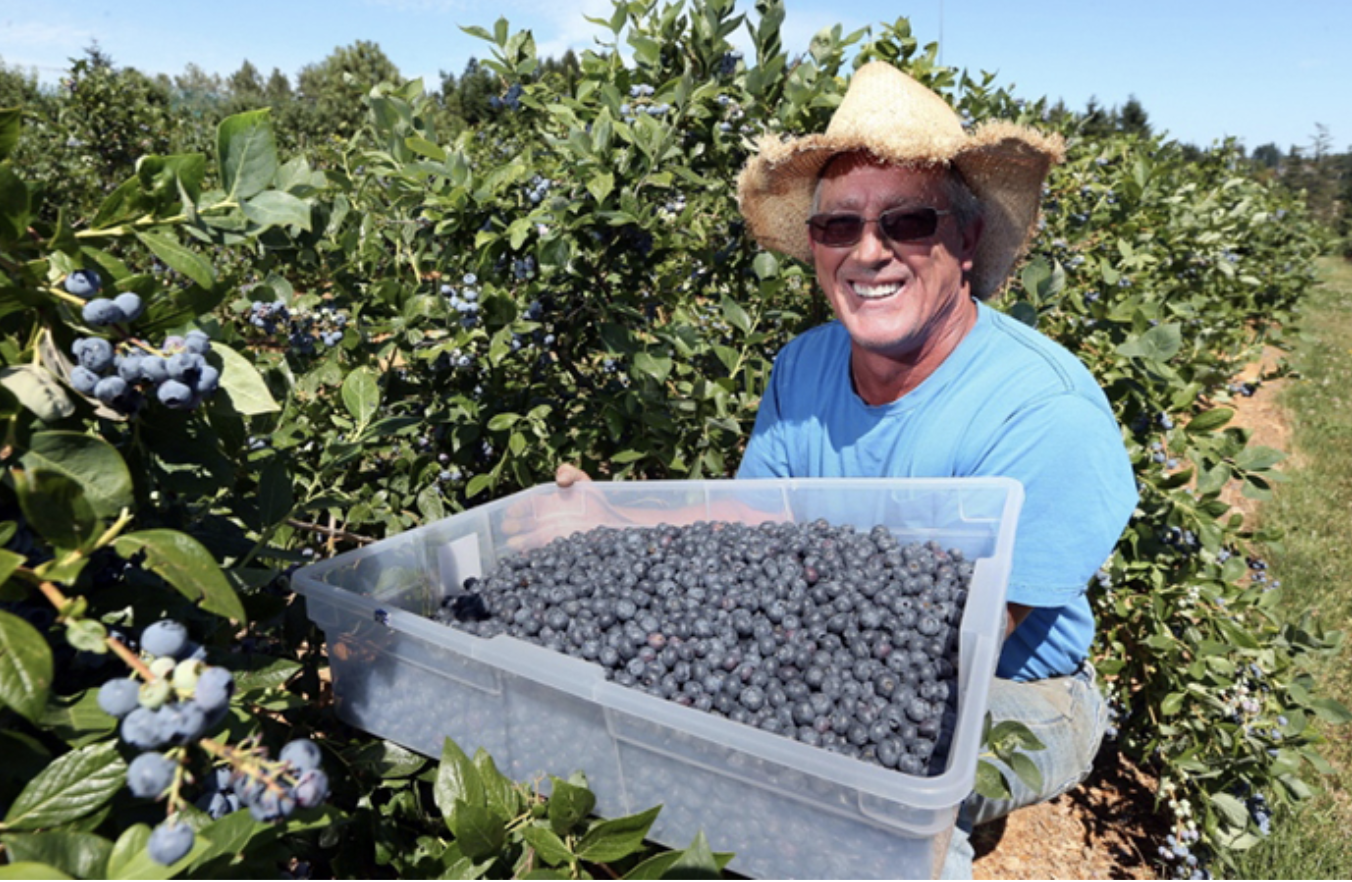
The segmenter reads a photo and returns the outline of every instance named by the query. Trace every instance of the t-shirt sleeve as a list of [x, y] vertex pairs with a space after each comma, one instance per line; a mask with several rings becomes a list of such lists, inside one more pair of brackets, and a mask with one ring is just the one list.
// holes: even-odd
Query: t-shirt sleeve
[[1018, 520], [1007, 600], [1032, 607], [1060, 607], [1083, 593], [1091, 577], [1110, 555], [1137, 503], [1135, 478], [1116, 422], [1110, 412], [1075, 393], [1052, 395], [1012, 414], [980, 461], [979, 475], [1006, 475], [1022, 482], [1026, 497]]

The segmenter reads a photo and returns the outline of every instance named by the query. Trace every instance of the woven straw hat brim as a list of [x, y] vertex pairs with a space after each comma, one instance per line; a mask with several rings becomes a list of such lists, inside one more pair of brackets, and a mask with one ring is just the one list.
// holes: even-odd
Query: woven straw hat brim
[[985, 300], [999, 290], [1034, 231], [1043, 182], [1051, 166], [1064, 158], [1063, 139], [1002, 120], [979, 125], [969, 136], [947, 102], [890, 65], [877, 61], [858, 70], [826, 133], [786, 141], [764, 136], [738, 178], [738, 202], [753, 237], [766, 248], [809, 262], [812, 258], [806, 223], [820, 172], [838, 154], [864, 150], [883, 162], [912, 167], [955, 165], [983, 207], [984, 226], [971, 273], [972, 293]]

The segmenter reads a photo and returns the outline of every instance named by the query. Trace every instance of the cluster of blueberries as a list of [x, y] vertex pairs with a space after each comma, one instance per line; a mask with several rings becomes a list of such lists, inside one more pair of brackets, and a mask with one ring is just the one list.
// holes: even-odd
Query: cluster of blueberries
[[69, 273], [64, 281], [63, 286], [68, 293], [87, 301], [82, 309], [82, 320], [90, 326], [100, 326], [131, 323], [144, 313], [144, 303], [140, 295], [133, 292], [120, 293], [111, 298], [96, 297], [102, 287], [102, 280], [96, 270], [81, 269]]
[[477, 276], [473, 273], [465, 273], [461, 280], [463, 287], [458, 289], [453, 285], [448, 283], [440, 285], [440, 293], [447, 298], [450, 306], [461, 315], [462, 325], [468, 328], [473, 326], [476, 321], [480, 311], [479, 292], [475, 286], [478, 281]]
[[[119, 720], [120, 740], [140, 753], [127, 765], [127, 787], [137, 798], [158, 799], [172, 792], [175, 798], [184, 778], [182, 748], [197, 742], [226, 716], [235, 688], [234, 675], [226, 668], [206, 664], [204, 648], [190, 639], [185, 625], [167, 618], [147, 626], [141, 634], [140, 648], [151, 678], [117, 677], [104, 682], [96, 696], [99, 708]], [[303, 738], [286, 744], [275, 764], [250, 756], [214, 770], [207, 780], [208, 789], [196, 804], [216, 819], [247, 805], [253, 817], [266, 823], [284, 818], [298, 807], [315, 807], [328, 796], [328, 778], [320, 767], [319, 747]], [[147, 845], [150, 857], [162, 865], [172, 865], [190, 852], [194, 841], [193, 828], [172, 814], [153, 830]]]
[[731, 76], [736, 72], [738, 63], [744, 58], [742, 51], [733, 50], [724, 54], [720, 60], [719, 67], [719, 75], [724, 77]]
[[520, 99], [524, 89], [520, 83], [514, 83], [503, 96], [492, 96], [489, 100], [490, 107], [495, 110], [507, 109], [513, 111], [519, 110], [521, 105]]
[[505, 633], [600, 665], [610, 680], [675, 702], [912, 775], [941, 769], [956, 718], [957, 630], [972, 574], [972, 563], [932, 542], [903, 544], [884, 526], [865, 531], [818, 522], [747, 524], [705, 521], [684, 527], [596, 528], [503, 559], [481, 579], [466, 580], [464, 591], [448, 596], [435, 618], [484, 638]]
[[283, 302], [252, 301], [250, 305], [248, 320], [251, 325], [271, 336], [284, 329], [288, 335], [288, 344], [293, 350], [308, 355], [315, 351], [314, 343], [316, 338], [327, 347], [332, 348], [342, 341], [348, 319], [346, 314], [327, 304], [321, 307], [317, 316], [303, 311], [294, 315]]
[[149, 389], [162, 404], [173, 409], [193, 409], [219, 388], [220, 374], [218, 369], [206, 361], [205, 355], [210, 349], [210, 340], [204, 332], [195, 329], [182, 336], [169, 335], [158, 350], [148, 352], [133, 347], [122, 353], [109, 340], [99, 337], [77, 338], [71, 346], [76, 363], [70, 371], [70, 383], [80, 394], [91, 395], [104, 404], [124, 414], [136, 412], [144, 401], [144, 391]]
[[528, 200], [533, 204], [539, 204], [548, 194], [554, 183], [551, 179], [535, 174], [529, 182], [526, 188], [526, 195]]
[[1194, 828], [1188, 828], [1176, 834], [1172, 833], [1166, 835], [1165, 844], [1159, 846], [1158, 853], [1163, 860], [1174, 865], [1174, 877], [1184, 879], [1211, 879], [1211, 873], [1201, 865], [1198, 856], [1192, 852], [1192, 846], [1200, 837], [1200, 832]]

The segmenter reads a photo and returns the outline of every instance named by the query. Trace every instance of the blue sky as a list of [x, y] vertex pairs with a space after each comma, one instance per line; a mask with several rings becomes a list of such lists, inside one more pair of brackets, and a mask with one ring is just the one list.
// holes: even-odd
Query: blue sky
[[[1352, 149], [1352, 53], [1346, 47], [1352, 28], [1352, 4], [1346, 0], [1291, 0], [1277, 4], [1252, 0], [934, 0], [905, 3], [859, 0], [847, 5], [819, 0], [788, 0], [783, 42], [791, 52], [803, 51], [817, 29], [839, 23], [849, 30], [907, 16], [920, 43], [939, 42], [943, 62], [958, 68], [993, 71], [1020, 96], [1060, 98], [1080, 110], [1092, 96], [1103, 106], [1119, 106], [1133, 95], [1143, 104], [1155, 128], [1183, 141], [1206, 146], [1228, 134], [1251, 148], [1273, 141], [1281, 148], [1308, 147], [1322, 123], [1336, 152]], [[335, 48], [361, 40], [376, 41], [406, 77], [422, 76], [433, 86], [441, 69], [459, 73], [471, 55], [488, 56], [487, 45], [460, 32], [460, 25], [491, 27], [500, 14], [516, 29], [531, 28], [543, 55], [592, 46], [600, 30], [583, 16], [609, 16], [611, 0], [500, 0], [491, 4], [466, 0], [232, 0], [228, 3], [166, 2], [159, 0], [0, 0], [0, 60], [53, 81], [94, 39], [118, 63], [150, 73], [179, 74], [191, 62], [211, 73], [229, 74], [247, 58], [266, 74], [276, 67], [292, 77], [305, 65], [323, 60]]]

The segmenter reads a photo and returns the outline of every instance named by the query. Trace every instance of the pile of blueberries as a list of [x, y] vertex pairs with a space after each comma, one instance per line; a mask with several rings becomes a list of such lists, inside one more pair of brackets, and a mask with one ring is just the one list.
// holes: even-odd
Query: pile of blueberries
[[[226, 668], [206, 664], [203, 647], [191, 640], [183, 623], [165, 618], [144, 628], [139, 644], [151, 678], [117, 677], [104, 682], [96, 696], [99, 708], [119, 720], [120, 740], [140, 753], [128, 764], [126, 775], [129, 790], [138, 798], [157, 799], [173, 793], [186, 781], [184, 748], [199, 741], [226, 717], [235, 688], [234, 675]], [[207, 775], [207, 790], [196, 804], [215, 819], [245, 806], [258, 821], [271, 822], [287, 817], [298, 807], [317, 807], [328, 796], [328, 778], [320, 766], [320, 749], [308, 739], [296, 739], [283, 747], [275, 764], [251, 755], [233, 754], [235, 760]], [[168, 866], [188, 854], [194, 842], [193, 828], [173, 813], [153, 830], [147, 845], [151, 859]]]
[[683, 527], [596, 528], [503, 559], [481, 579], [467, 579], [463, 591], [447, 597], [435, 618], [481, 637], [509, 634], [600, 665], [610, 680], [675, 702], [912, 775], [941, 772], [956, 718], [958, 629], [972, 574], [972, 563], [933, 542], [904, 544], [884, 526], [865, 531], [818, 521], [755, 525], [710, 520]]

